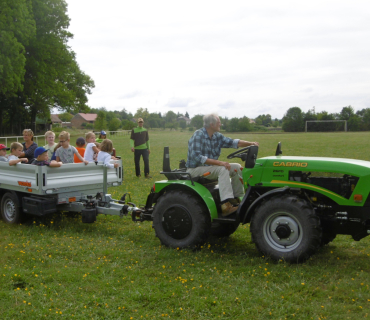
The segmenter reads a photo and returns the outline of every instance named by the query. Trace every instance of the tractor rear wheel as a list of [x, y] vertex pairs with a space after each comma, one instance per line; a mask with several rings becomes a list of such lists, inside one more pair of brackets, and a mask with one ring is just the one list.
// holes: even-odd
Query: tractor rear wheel
[[322, 232], [319, 218], [315, 213], [311, 206], [304, 200], [294, 195], [283, 195], [274, 197], [263, 202], [257, 209], [252, 218], [250, 228], [252, 235], [252, 239], [255, 243], [259, 251], [267, 257], [277, 260], [281, 259], [288, 262], [297, 263], [305, 261], [313, 254], [317, 251], [321, 244]]
[[207, 240], [211, 226], [211, 221], [209, 213], [202, 201], [194, 195], [183, 191], [176, 190], [167, 192], [158, 199], [153, 211], [153, 225], [157, 236], [163, 245], [173, 248], [187, 248], [185, 247], [195, 248], [201, 246]]

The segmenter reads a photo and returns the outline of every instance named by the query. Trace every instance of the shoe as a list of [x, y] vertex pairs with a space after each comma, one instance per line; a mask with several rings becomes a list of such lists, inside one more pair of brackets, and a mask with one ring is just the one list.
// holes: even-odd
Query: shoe
[[237, 211], [238, 207], [237, 206], [235, 207], [229, 202], [227, 202], [221, 205], [222, 212], [222, 215], [223, 217], [228, 216]]
[[229, 202], [233, 205], [234, 205], [238, 206], [240, 203], [241, 202], [239, 198], [232, 198], [234, 199], [230, 199]]
[[140, 178], [141, 176], [142, 175], [137, 175], [137, 178]]
[[144, 176], [146, 177], [145, 178], [149, 179], [153, 178], [148, 174]]

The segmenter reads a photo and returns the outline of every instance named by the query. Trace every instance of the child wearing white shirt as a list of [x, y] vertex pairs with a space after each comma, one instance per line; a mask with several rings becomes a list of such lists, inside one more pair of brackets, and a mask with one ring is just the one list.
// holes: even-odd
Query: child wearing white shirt
[[108, 167], [109, 168], [116, 168], [120, 165], [117, 163], [113, 163], [115, 164], [110, 163], [110, 161], [112, 158], [111, 153], [113, 149], [113, 145], [111, 140], [108, 139], [104, 139], [106, 140], [103, 140], [100, 146], [101, 150], [98, 154], [97, 162], [104, 162], [104, 165]]
[[100, 150], [96, 147], [95, 142], [95, 138], [96, 140], [95, 134], [92, 132], [88, 132], [85, 139], [87, 144], [84, 156], [85, 160], [86, 160], [89, 162], [94, 162], [94, 153], [99, 153]]

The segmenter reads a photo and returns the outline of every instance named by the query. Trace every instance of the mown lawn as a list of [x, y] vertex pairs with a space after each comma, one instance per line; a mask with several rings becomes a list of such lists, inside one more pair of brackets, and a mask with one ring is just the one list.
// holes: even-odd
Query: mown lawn
[[[353, 319], [370, 317], [370, 241], [368, 237], [356, 243], [348, 236], [339, 236], [331, 243], [323, 248], [306, 263], [298, 265], [266, 260], [259, 254], [251, 240], [249, 225], [242, 226], [228, 239], [210, 239], [200, 251], [169, 249], [161, 246], [149, 222], [133, 223], [130, 217], [99, 216], [95, 224], [83, 224], [80, 217], [54, 216], [27, 220], [23, 225], [7, 225], [0, 221], [0, 309], [2, 319], [74, 318], [79, 319], [219, 319]], [[273, 155], [278, 141], [282, 142], [283, 155], [330, 156], [370, 160], [368, 145], [370, 133], [360, 133], [258, 134], [231, 134], [227, 136], [260, 142], [259, 157]], [[138, 205], [144, 203], [154, 181], [164, 178], [159, 174], [162, 164], [163, 146], [170, 146], [171, 167], [178, 167], [178, 161], [186, 158], [188, 140], [192, 132], [150, 131], [151, 147], [150, 163], [152, 179], [136, 178], [134, 172], [133, 155], [129, 147], [129, 136], [113, 137], [114, 145], [123, 159], [125, 174], [123, 185], [109, 190], [116, 199], [126, 192], [130, 192], [132, 201]], [[224, 150], [221, 158], [226, 159], [229, 150]]]

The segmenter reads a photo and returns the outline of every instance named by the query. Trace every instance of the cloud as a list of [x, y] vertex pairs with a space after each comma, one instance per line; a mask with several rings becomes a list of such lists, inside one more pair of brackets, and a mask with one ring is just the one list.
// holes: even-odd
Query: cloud
[[170, 0], [146, 1], [127, 1], [111, 0], [107, 6], [101, 6], [100, 0], [67, 0], [71, 24], [70, 31], [75, 35], [69, 44], [77, 55], [77, 60], [83, 71], [94, 79], [96, 87], [89, 99], [89, 106], [97, 108], [105, 104], [110, 111], [117, 105], [124, 105], [126, 109], [133, 113], [140, 107], [148, 108], [149, 112], [164, 112], [173, 109], [180, 113], [199, 114], [218, 112], [221, 116], [254, 118], [261, 114], [269, 114], [274, 118], [281, 118], [290, 107], [299, 106], [304, 112], [316, 105], [316, 111], [340, 112], [342, 106], [351, 105], [357, 110], [370, 107], [370, 99], [368, 94], [370, 66], [370, 35], [369, 2], [360, 0], [354, 3], [347, 1], [337, 2], [313, 0], [303, 3], [288, 0], [256, 2], [237, 0], [230, 2], [189, 0], [185, 4]]
[[236, 103], [234, 102], [236, 101], [229, 100], [227, 101], [226, 101], [222, 103], [218, 104], [218, 108], [219, 107], [222, 109], [228, 109], [234, 107]]
[[140, 96], [142, 93], [139, 91], [132, 91], [134, 92], [130, 92], [126, 94], [119, 96], [119, 99], [129, 99]]
[[189, 107], [190, 105], [194, 100], [193, 98], [171, 98], [166, 105], [166, 106], [170, 108], [170, 109], [185, 108], [185, 109]]

